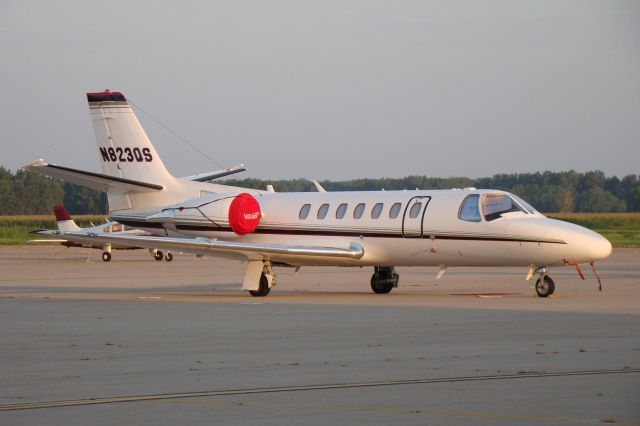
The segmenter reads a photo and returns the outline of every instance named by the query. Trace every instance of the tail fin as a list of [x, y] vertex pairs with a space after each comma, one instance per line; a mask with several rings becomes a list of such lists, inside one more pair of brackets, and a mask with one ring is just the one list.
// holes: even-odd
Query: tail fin
[[139, 181], [165, 185], [174, 178], [166, 169], [162, 161], [123, 94], [119, 92], [112, 92], [108, 89], [103, 92], [87, 93], [87, 98], [89, 106], [103, 173], [112, 176]]
[[57, 221], [58, 227], [61, 232], [79, 231], [81, 229], [73, 220], [64, 206], [58, 205], [59, 206], [54, 206], [53, 210]]
[[142, 209], [175, 202], [178, 195], [174, 191], [176, 179], [168, 172], [159, 156], [123, 94], [119, 92], [112, 92], [108, 89], [103, 92], [87, 93], [87, 97], [93, 126], [99, 151], [99, 157], [103, 173], [109, 176], [130, 180], [150, 183], [164, 187], [165, 191], [160, 194], [133, 194], [128, 191], [111, 190], [107, 192], [110, 210]]

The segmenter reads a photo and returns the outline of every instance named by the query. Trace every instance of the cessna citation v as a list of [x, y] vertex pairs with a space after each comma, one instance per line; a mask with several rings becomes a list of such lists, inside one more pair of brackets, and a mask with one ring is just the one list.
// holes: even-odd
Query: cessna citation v
[[181, 178], [174, 177], [167, 170], [122, 93], [107, 91], [87, 94], [103, 173], [88, 172], [38, 161], [24, 168], [107, 192], [111, 218], [121, 224], [143, 230], [161, 237], [78, 231], [64, 232], [65, 236], [103, 243], [179, 251], [247, 260], [247, 267], [242, 288], [254, 296], [266, 296], [276, 283], [275, 266], [299, 267], [310, 265], [374, 267], [370, 288], [376, 293], [388, 293], [398, 285], [399, 277], [394, 268], [398, 266], [440, 266], [439, 278], [449, 266], [526, 267], [528, 280], [538, 276], [535, 288], [540, 297], [554, 293], [555, 285], [547, 273], [547, 266], [575, 265], [582, 277], [579, 265], [606, 258], [611, 252], [611, 243], [600, 235], [580, 226], [547, 218], [517, 196], [503, 191], [486, 189], [288, 193], [279, 193], [228, 186], [209, 182], [217, 177], [236, 172], [232, 169]]

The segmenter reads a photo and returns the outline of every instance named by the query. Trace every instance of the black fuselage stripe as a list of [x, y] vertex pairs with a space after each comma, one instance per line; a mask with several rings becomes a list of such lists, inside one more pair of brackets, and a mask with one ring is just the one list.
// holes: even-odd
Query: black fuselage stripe
[[[400, 232], [381, 232], [349, 231], [322, 230], [300, 229], [279, 229], [259, 228], [253, 233], [268, 235], [288, 235], [311, 236], [342, 237], [352, 237], [357, 238], [361, 237], [376, 238], [416, 238], [440, 240], [469, 241], [519, 242], [557, 244], [567, 244], [563, 241], [500, 237], [478, 236], [461, 236], [430, 234], [426, 233], [421, 236], [417, 233], [404, 235]], [[233, 233], [232, 229], [228, 227], [219, 227], [207, 225], [176, 225], [176, 230], [189, 231], [216, 232], [224, 232]], [[162, 223], [150, 223], [139, 221], [118, 220], [121, 224], [137, 228], [162, 228]]]

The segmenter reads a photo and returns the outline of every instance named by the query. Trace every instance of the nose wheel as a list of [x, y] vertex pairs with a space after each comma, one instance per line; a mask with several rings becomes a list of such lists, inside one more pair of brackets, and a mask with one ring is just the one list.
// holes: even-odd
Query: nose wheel
[[555, 287], [554, 281], [550, 277], [543, 273], [542, 275], [536, 282], [535, 288], [536, 292], [539, 297], [547, 297], [554, 293]]

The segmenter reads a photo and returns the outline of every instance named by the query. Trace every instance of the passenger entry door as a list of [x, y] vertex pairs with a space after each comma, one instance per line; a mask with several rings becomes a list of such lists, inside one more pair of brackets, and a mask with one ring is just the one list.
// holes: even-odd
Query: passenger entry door
[[431, 198], [430, 196], [416, 196], [411, 198], [405, 207], [403, 215], [402, 226], [402, 235], [406, 238], [422, 238], [424, 231], [424, 227], [426, 210]]

